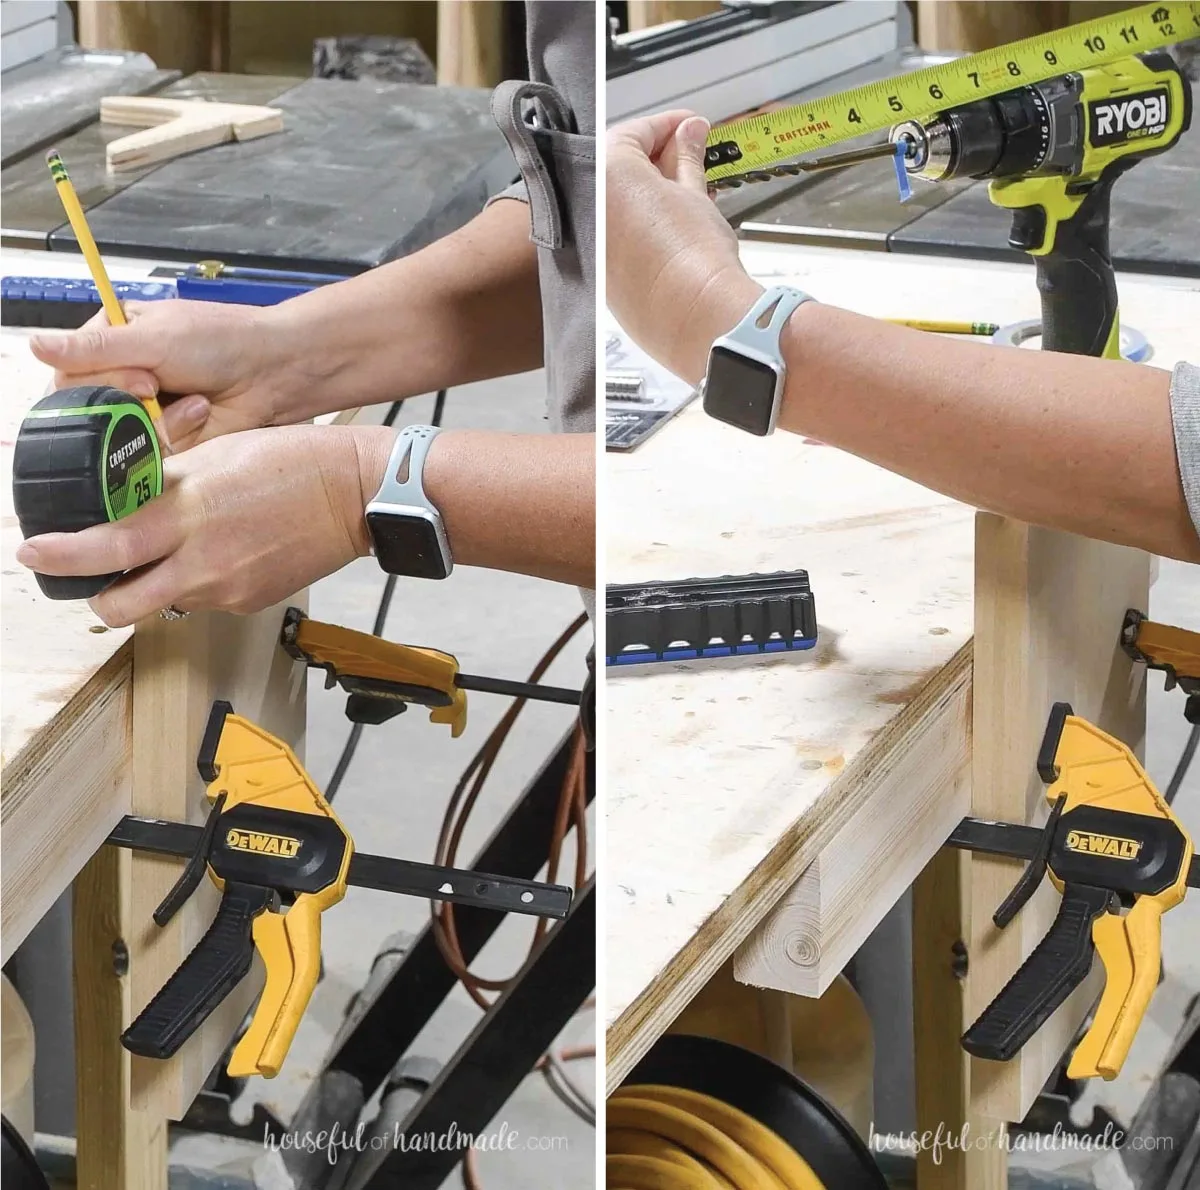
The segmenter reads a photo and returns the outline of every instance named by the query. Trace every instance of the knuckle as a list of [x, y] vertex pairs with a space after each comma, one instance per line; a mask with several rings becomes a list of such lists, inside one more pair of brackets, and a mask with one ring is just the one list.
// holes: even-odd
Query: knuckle
[[144, 524], [118, 522], [118, 532], [115, 544], [115, 561], [121, 570], [132, 570], [150, 558], [150, 534]]
[[74, 340], [77, 354], [98, 354], [103, 352], [108, 342], [108, 326], [101, 326], [81, 328]]

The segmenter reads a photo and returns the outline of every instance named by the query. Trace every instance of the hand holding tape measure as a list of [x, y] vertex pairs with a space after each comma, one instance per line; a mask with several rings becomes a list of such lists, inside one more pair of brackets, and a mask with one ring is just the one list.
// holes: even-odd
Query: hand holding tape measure
[[[22, 423], [14, 449], [13, 476], [14, 507], [25, 538], [48, 532], [70, 532], [121, 519], [162, 493], [164, 447], [169, 451], [169, 441], [161, 431], [162, 411], [155, 395], [142, 400], [106, 385], [56, 391], [38, 401]], [[51, 149], [46, 160], [70, 224], [89, 268], [111, 325], [124, 326], [126, 320], [60, 155]], [[36, 576], [40, 589], [51, 599], [91, 598], [120, 576], [120, 572], [99, 576]]]

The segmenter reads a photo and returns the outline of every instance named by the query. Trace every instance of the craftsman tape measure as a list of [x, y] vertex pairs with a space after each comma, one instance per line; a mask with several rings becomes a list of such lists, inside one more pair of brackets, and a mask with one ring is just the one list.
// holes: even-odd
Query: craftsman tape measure
[[[141, 402], [128, 393], [106, 386], [86, 386], [57, 391], [39, 400], [24, 418], [13, 450], [13, 502], [24, 538], [50, 532], [71, 532], [124, 518], [161, 493], [163, 484], [162, 452], [151, 420]], [[65, 577], [36, 575], [42, 593], [53, 599], [80, 599], [97, 594], [122, 575], [118, 572], [100, 576]]]
[[960, 105], [1200, 35], [1200, 0], [1182, 3], [1148, 4], [802, 104], [745, 117], [710, 131], [706, 156], [706, 177], [710, 185], [751, 173], [906, 120], [921, 120]]

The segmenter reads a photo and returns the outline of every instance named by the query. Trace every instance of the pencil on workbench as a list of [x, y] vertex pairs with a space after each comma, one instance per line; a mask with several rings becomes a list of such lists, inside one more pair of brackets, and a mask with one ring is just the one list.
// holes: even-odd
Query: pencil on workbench
[[[70, 226], [76, 237], [110, 324], [114, 326], [127, 326], [127, 320], [110, 280], [73, 185], [58, 151], [52, 148], [47, 155], [47, 162]], [[155, 395], [140, 398], [155, 425], [160, 441], [169, 449], [169, 443], [162, 421], [162, 409]]]

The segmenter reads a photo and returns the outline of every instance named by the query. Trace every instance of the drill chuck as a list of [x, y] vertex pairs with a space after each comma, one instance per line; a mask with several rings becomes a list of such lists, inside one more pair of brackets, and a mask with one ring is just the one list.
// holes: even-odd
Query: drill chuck
[[1077, 100], [1080, 84], [1078, 75], [1068, 75], [1045, 83], [1020, 88], [953, 108], [927, 122], [907, 121], [892, 128], [890, 137], [893, 144], [906, 140], [910, 147], [905, 163], [909, 173], [935, 182], [961, 177], [990, 178], [1029, 176], [1041, 173], [1070, 173], [1073, 166], [1071, 148], [1080, 143], [1077, 124], [1080, 118]]

